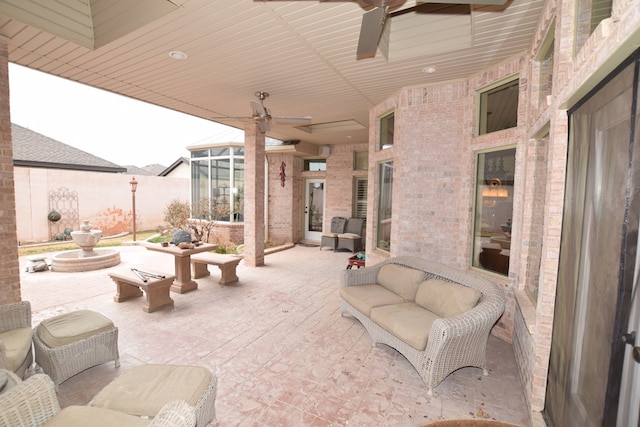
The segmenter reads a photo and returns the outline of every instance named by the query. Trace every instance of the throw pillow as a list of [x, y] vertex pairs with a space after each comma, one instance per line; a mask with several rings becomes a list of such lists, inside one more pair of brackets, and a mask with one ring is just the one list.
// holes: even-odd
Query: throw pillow
[[407, 301], [414, 301], [418, 287], [422, 281], [426, 280], [426, 272], [395, 264], [386, 264], [380, 268], [377, 279], [377, 283], [382, 286], [400, 296]]
[[415, 300], [417, 304], [441, 317], [451, 317], [462, 313], [471, 309], [476, 305], [482, 294], [478, 290], [455, 283], [453, 283], [438, 279], [430, 279], [421, 283], [417, 291]]

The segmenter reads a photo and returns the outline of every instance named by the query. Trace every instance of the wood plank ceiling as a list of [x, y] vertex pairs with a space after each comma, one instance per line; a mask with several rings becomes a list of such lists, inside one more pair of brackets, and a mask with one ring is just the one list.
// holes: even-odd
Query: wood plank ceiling
[[[246, 116], [252, 114], [248, 103], [257, 91], [267, 91], [271, 96], [264, 102], [274, 116], [312, 116], [312, 125], [348, 121], [359, 126], [321, 126], [305, 130], [273, 123], [268, 136], [285, 140], [297, 139], [319, 145], [364, 142], [368, 140], [369, 109], [403, 87], [464, 78], [528, 49], [545, 0], [508, 0], [505, 6], [473, 6], [462, 20], [419, 13], [408, 13], [390, 18], [389, 59], [380, 53], [373, 59], [356, 60], [356, 49], [363, 10], [357, 2], [217, 0], [48, 0], [0, 0], [0, 35], [8, 40], [10, 62], [203, 118]], [[175, 60], [168, 55], [173, 50], [188, 54], [187, 59]], [[242, 121], [215, 119], [219, 122], [242, 128]], [[445, 27], [459, 26], [459, 37], [441, 25], [449, 22]], [[434, 66], [437, 72], [428, 75], [422, 70]], [[401, 8], [413, 7], [416, 1], [408, 0]], [[394, 42], [394, 24], [399, 31]]]

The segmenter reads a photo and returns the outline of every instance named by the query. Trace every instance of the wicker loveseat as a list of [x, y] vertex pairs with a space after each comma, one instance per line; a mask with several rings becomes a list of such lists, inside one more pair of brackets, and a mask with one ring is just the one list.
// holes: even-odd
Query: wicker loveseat
[[23, 381], [9, 371], [0, 370], [1, 374], [7, 375], [8, 379], [0, 393], [0, 426], [27, 426], [31, 427], [46, 426], [66, 426], [122, 427], [133, 426], [166, 427], [192, 427], [196, 425], [196, 413], [195, 408], [184, 401], [176, 400], [167, 402], [152, 419], [144, 418], [113, 410], [91, 406], [69, 406], [61, 410], [56, 394], [54, 382], [45, 374], [36, 374]]
[[504, 311], [505, 299], [503, 291], [496, 285], [472, 273], [415, 257], [395, 257], [365, 268], [343, 271], [341, 294], [342, 300], [342, 313], [352, 315], [362, 323], [375, 343], [383, 343], [399, 351], [416, 369], [432, 395], [433, 389], [451, 373], [460, 368], [470, 366], [482, 368], [486, 376], [486, 346], [490, 330]]

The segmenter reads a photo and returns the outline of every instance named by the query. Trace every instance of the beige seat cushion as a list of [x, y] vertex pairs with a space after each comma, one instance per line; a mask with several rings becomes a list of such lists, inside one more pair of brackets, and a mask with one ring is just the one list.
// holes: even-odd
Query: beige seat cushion
[[142, 365], [133, 368], [113, 381], [100, 391], [92, 401], [93, 406], [105, 408], [140, 416], [155, 416], [166, 403], [173, 400], [183, 400], [195, 407], [199, 398], [203, 396], [214, 376], [206, 367], [196, 366], [170, 365]]
[[102, 408], [83, 406], [68, 406], [63, 409], [43, 426], [50, 427], [90, 426], [93, 427], [141, 427], [149, 425], [150, 420], [111, 410]]
[[99, 313], [88, 310], [79, 310], [50, 318], [43, 321], [38, 325], [36, 332], [42, 341], [50, 348], [54, 348], [70, 344], [98, 334], [113, 328], [114, 324], [110, 319]]
[[30, 327], [14, 329], [0, 333], [0, 342], [2, 342], [5, 347], [8, 366], [6, 368], [14, 372], [22, 365], [26, 358], [31, 347], [32, 341], [32, 331]]
[[370, 284], [368, 285], [349, 286], [341, 288], [340, 294], [343, 299], [365, 315], [369, 316], [372, 308], [377, 306], [402, 303], [403, 301], [402, 297], [377, 284]]
[[424, 282], [420, 285], [416, 295], [416, 303], [430, 311], [441, 317], [451, 317], [462, 313], [471, 309], [476, 305], [482, 294], [477, 290], [466, 286], [437, 279], [431, 279]]
[[412, 302], [405, 303], [376, 307], [371, 310], [371, 319], [380, 326], [417, 350], [424, 350], [426, 346], [433, 321], [439, 317], [427, 310]]
[[337, 236], [341, 239], [353, 239], [353, 240], [361, 238], [362, 236], [358, 234], [354, 233], [342, 233]]
[[377, 280], [378, 284], [401, 296], [406, 301], [414, 301], [418, 287], [427, 277], [424, 271], [414, 269], [395, 264], [386, 264], [379, 269]]

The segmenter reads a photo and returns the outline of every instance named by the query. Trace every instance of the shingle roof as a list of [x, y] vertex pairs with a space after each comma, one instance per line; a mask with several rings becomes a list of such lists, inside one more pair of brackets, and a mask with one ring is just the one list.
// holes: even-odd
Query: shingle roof
[[62, 169], [84, 170], [117, 173], [127, 172], [125, 168], [91, 154], [12, 123], [13, 157], [15, 166], [23, 166]]
[[166, 176], [179, 166], [182, 164], [190, 165], [190, 159], [185, 157], [181, 157], [177, 160], [173, 163], [173, 164], [161, 171], [158, 175], [161, 176]]

